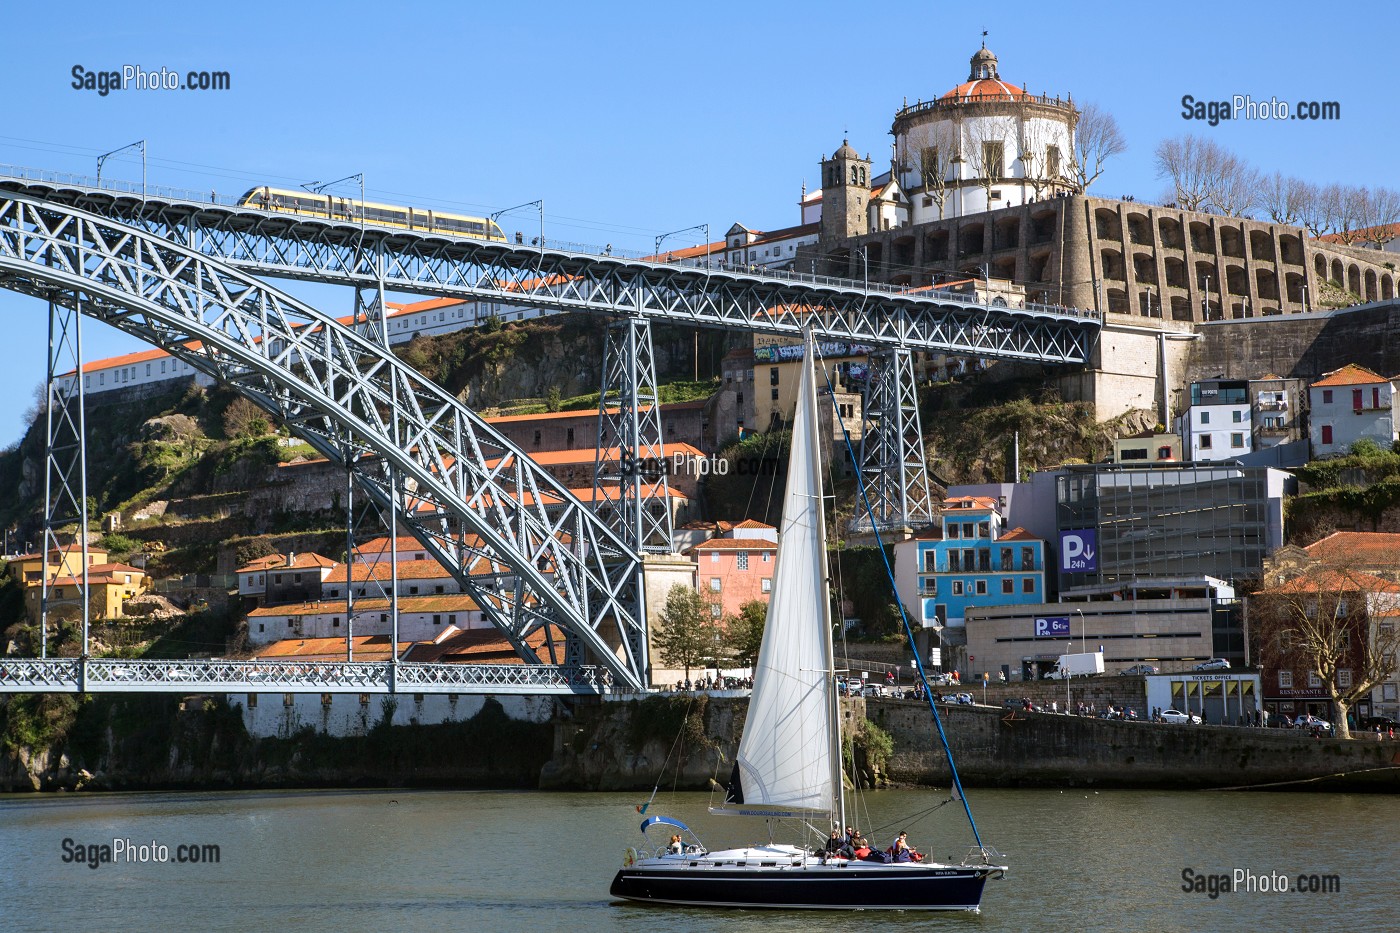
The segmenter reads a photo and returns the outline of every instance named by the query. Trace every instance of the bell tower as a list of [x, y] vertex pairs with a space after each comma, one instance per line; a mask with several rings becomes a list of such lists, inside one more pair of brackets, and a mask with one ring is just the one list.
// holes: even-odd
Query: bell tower
[[868, 206], [870, 198], [870, 160], [861, 157], [844, 139], [841, 146], [829, 159], [822, 159], [822, 208], [820, 234], [820, 245], [824, 253], [843, 245], [845, 240], [868, 233]]

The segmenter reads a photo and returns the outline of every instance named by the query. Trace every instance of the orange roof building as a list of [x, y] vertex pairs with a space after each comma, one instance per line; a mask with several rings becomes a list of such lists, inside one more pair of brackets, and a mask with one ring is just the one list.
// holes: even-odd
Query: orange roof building
[[1369, 440], [1388, 451], [1400, 436], [1397, 432], [1396, 403], [1396, 378], [1384, 377], [1358, 364], [1349, 364], [1325, 375], [1308, 386], [1309, 409], [1309, 436], [1312, 456], [1317, 459], [1346, 455], [1357, 441]]

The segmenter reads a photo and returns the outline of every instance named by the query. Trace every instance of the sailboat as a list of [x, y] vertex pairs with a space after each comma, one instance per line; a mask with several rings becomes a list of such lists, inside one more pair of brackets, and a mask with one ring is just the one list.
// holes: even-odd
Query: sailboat
[[[766, 626], [754, 672], [754, 685], [741, 742], [722, 805], [711, 808], [711, 813], [803, 821], [825, 838], [829, 828], [847, 826], [841, 762], [841, 732], [828, 587], [816, 389], [814, 340], [808, 333], [792, 439], [779, 547]], [[984, 847], [973, 823], [977, 845], [960, 864], [944, 864], [931, 861], [884, 863], [835, 856], [798, 845], [769, 842], [715, 851], [708, 850], [682, 821], [655, 815], [641, 823], [644, 837], [649, 829], [680, 830], [655, 849], [630, 849], [609, 890], [614, 897], [645, 903], [746, 908], [885, 909], [978, 911], [985, 881], [1005, 874], [1007, 866], [994, 864], [995, 851]]]

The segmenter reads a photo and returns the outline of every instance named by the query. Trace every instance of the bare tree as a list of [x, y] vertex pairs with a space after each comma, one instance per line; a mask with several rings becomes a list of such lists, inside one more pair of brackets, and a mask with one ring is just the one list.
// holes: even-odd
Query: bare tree
[[1309, 182], [1304, 182], [1300, 193], [1301, 201], [1299, 220], [1307, 233], [1314, 238], [1322, 236], [1332, 231], [1332, 214], [1324, 188]]
[[991, 196], [993, 188], [1004, 180], [1007, 172], [1006, 157], [1006, 141], [1014, 137], [1015, 122], [1013, 117], [984, 115], [968, 121], [966, 132], [966, 147], [963, 154], [971, 169], [978, 184], [985, 192], [987, 209], [991, 209]]
[[1309, 199], [1315, 189], [1307, 182], [1292, 176], [1285, 176], [1276, 170], [1272, 175], [1262, 177], [1259, 192], [1259, 204], [1274, 223], [1293, 225], [1299, 224], [1305, 216]]
[[1366, 211], [1364, 205], [1367, 195], [1364, 188], [1332, 184], [1326, 187], [1323, 194], [1331, 219], [1331, 229], [1339, 241], [1345, 245], [1350, 245], [1361, 239], [1362, 216]]
[[1393, 189], [1384, 187], [1378, 187], [1370, 189], [1359, 189], [1364, 193], [1359, 203], [1361, 235], [1365, 241], [1374, 245], [1376, 249], [1382, 249], [1385, 244], [1396, 237], [1396, 225], [1400, 220], [1400, 194]]
[[1286, 571], [1287, 579], [1276, 580], [1251, 599], [1251, 627], [1260, 647], [1261, 662], [1280, 671], [1309, 674], [1320, 682], [1334, 705], [1337, 735], [1349, 739], [1348, 712], [1396, 674], [1396, 654], [1400, 647], [1394, 615], [1400, 607], [1400, 586], [1363, 569], [1367, 562], [1347, 550], [1335, 549]]
[[910, 194], [920, 193], [931, 199], [938, 208], [940, 221], [943, 217], [950, 189], [948, 177], [950, 168], [957, 158], [958, 128], [954, 121], [938, 120], [911, 129], [902, 136], [897, 144], [903, 150], [897, 152], [897, 160], [905, 171], [913, 171], [918, 180], [919, 190]]
[[1210, 205], [1215, 212], [1232, 217], [1248, 217], [1259, 198], [1262, 181], [1261, 174], [1243, 159], [1231, 152], [1225, 151], [1222, 156], [1216, 182], [1210, 194]]
[[1102, 174], [1106, 160], [1126, 150], [1127, 145], [1115, 118], [1096, 104], [1088, 103], [1080, 111], [1074, 131], [1072, 161], [1069, 169], [1078, 191], [1083, 192]]
[[1035, 105], [1024, 98], [1018, 110], [1018, 120], [1020, 128], [1020, 159], [1023, 165], [1023, 178], [1031, 188], [1035, 199], [1039, 200], [1045, 191], [1060, 180], [1064, 167], [1060, 160], [1063, 156], [1056, 146], [1056, 137], [1045, 120], [1037, 118]]
[[1220, 148], [1214, 143], [1189, 135], [1166, 139], [1160, 142], [1154, 152], [1157, 177], [1168, 179], [1172, 186], [1174, 202], [1182, 209], [1196, 211], [1205, 209], [1216, 182], [1217, 164], [1213, 153]]

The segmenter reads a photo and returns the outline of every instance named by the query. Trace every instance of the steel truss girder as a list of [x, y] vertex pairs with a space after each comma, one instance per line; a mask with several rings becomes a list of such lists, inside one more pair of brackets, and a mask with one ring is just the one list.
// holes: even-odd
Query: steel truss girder
[[[526, 637], [552, 622], [590, 649], [594, 662], [609, 666], [623, 687], [643, 687], [646, 659], [630, 654], [641, 624], [634, 613], [641, 560], [589, 509], [489, 424], [379, 345], [291, 297], [188, 246], [67, 206], [0, 191], [0, 286], [69, 306], [82, 299], [81, 311], [152, 343], [235, 388], [273, 413], [332, 462], [350, 461], [358, 483], [383, 505], [394, 504], [408, 528], [523, 653]], [[385, 461], [401, 476], [398, 496], [390, 496]], [[462, 549], [454, 525], [476, 536], [473, 547]]]
[[[621, 538], [639, 552], [669, 553], [672, 547], [672, 520], [650, 323], [646, 318], [632, 317], [609, 324], [605, 339], [603, 374], [598, 422], [598, 458], [595, 465], [594, 488], [594, 508], [608, 513]], [[605, 452], [617, 448], [618, 459], [605, 459]], [[616, 491], [616, 500], [607, 494]]]
[[590, 666], [570, 668], [542, 665], [505, 664], [485, 665], [427, 663], [392, 665], [386, 662], [185, 660], [165, 661], [89, 658], [35, 659], [6, 657], [0, 665], [0, 693], [302, 693], [325, 694], [331, 693], [564, 694], [601, 694], [611, 692], [613, 680], [607, 667]]
[[484, 299], [551, 310], [630, 315], [699, 326], [801, 336], [803, 326], [810, 323], [818, 339], [1052, 364], [1087, 363], [1102, 320], [1092, 312], [1038, 305], [1019, 308], [992, 306], [850, 282], [804, 281], [786, 277], [626, 259], [342, 223], [282, 213], [173, 200], [144, 199], [91, 189], [65, 188], [5, 178], [4, 187], [38, 192], [45, 200], [71, 202], [183, 244], [248, 272], [328, 283], [370, 285], [381, 280], [392, 290], [435, 296]]
[[[866, 424], [862, 437], [861, 462], [862, 479], [875, 526], [880, 529], [921, 527], [930, 524], [934, 514], [924, 450], [912, 356], [906, 349], [870, 353], [867, 388], [862, 408]], [[857, 529], [870, 530], [871, 514], [858, 513], [854, 525]]]

